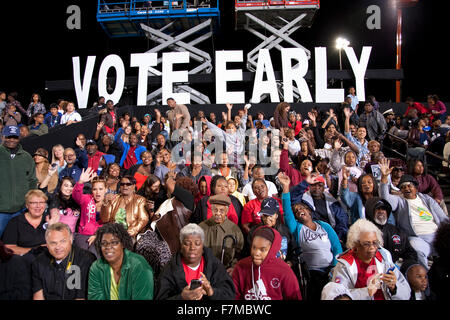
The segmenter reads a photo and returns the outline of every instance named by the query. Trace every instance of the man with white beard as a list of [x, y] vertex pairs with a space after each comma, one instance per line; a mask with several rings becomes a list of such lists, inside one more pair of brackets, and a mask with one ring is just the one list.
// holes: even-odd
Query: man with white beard
[[[417, 253], [412, 246], [411, 246], [405, 233], [393, 225], [387, 222], [392, 210], [391, 206], [388, 201], [375, 196], [374, 198], [368, 199], [365, 206], [366, 210], [366, 218], [377, 226], [382, 232], [383, 236], [384, 248], [391, 252], [393, 262], [400, 266], [399, 260], [401, 257], [402, 261], [401, 264], [404, 265], [406, 261], [418, 263], [418, 258]], [[404, 273], [403, 267], [399, 269]]]

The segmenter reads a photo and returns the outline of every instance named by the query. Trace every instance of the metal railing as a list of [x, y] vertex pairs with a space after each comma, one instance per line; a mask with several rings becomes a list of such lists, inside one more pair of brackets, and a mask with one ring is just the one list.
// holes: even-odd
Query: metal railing
[[[446, 159], [443, 157], [439, 155], [426, 150], [425, 153], [426, 154], [431, 156], [439, 160], [444, 161], [448, 161], [448, 159]], [[404, 139], [398, 137], [388, 132], [386, 134], [391, 137], [407, 145], [406, 146], [408, 149], [408, 141]], [[402, 156], [402, 154], [395, 150], [390, 149], [390, 151], [393, 151]], [[405, 158], [406, 158], [406, 155], [403, 155]]]

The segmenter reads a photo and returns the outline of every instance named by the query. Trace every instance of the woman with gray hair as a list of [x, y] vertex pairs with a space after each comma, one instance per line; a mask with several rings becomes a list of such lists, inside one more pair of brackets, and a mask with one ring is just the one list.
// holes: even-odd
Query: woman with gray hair
[[216, 258], [211, 250], [203, 245], [205, 237], [203, 229], [197, 225], [192, 223], [187, 225], [180, 230], [180, 242], [181, 248], [174, 256], [162, 272], [158, 280], [158, 290], [155, 299], [160, 300], [172, 299], [175, 300], [233, 300], [235, 296], [235, 290], [233, 282], [231, 278], [226, 271], [224, 265]]
[[337, 260], [338, 262], [333, 271], [332, 282], [339, 283], [345, 286], [350, 292], [354, 300], [408, 300], [410, 297], [410, 288], [407, 281], [393, 262], [391, 255], [386, 249], [382, 248], [383, 240], [381, 231], [371, 222], [365, 219], [358, 219], [350, 228], [347, 235], [347, 251], [338, 256]]

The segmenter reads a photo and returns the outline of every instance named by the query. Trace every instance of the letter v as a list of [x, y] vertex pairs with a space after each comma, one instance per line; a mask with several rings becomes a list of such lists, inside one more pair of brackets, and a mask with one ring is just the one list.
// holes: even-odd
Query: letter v
[[87, 108], [87, 106], [92, 78], [96, 57], [97, 56], [88, 56], [88, 57], [84, 74], [83, 84], [81, 84], [80, 65], [80, 57], [72, 57], [73, 65], [74, 84], [79, 109], [80, 108]]

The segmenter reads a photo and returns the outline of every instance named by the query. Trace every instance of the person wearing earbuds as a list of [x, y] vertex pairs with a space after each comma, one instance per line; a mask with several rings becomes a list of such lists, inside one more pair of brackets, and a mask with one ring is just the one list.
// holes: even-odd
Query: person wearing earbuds
[[63, 223], [58, 222], [48, 226], [45, 233], [45, 238], [48, 250], [39, 255], [32, 265], [32, 284], [33, 300], [85, 300], [87, 296], [88, 276], [90, 267], [96, 259], [92, 253], [73, 245], [73, 234], [69, 226]]

